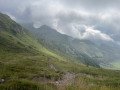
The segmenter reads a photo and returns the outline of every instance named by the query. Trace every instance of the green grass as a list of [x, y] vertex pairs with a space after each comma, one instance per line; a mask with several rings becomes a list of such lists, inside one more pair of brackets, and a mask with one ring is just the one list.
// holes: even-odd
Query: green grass
[[[2, 84], [0, 84], [0, 88], [6, 88], [13, 87], [13, 89], [7, 89], [10, 90], [18, 90], [13, 86], [16, 86], [22, 88], [27, 88], [24, 90], [37, 90], [36, 88], [40, 87], [43, 88], [39, 90], [47, 90], [45, 89], [43, 87], [47, 84], [37, 84], [33, 82], [32, 81], [33, 78], [38, 77], [42, 77], [44, 76], [49, 79], [54, 78], [54, 79], [59, 78], [61, 78], [61, 76], [68, 72], [72, 73], [76, 73], [76, 74], [80, 73], [92, 76], [90, 77], [88, 77], [84, 75], [82, 76], [76, 77], [82, 79], [84, 83], [83, 86], [85, 88], [91, 88], [85, 90], [91, 90], [93, 88], [92, 90], [97, 90], [95, 88], [98, 90], [101, 90], [102, 87], [107, 88], [102, 90], [118, 90], [120, 81], [119, 76], [120, 78], [120, 71], [115, 70], [99, 69], [89, 66], [88, 67], [85, 65], [75, 62], [67, 61], [63, 61], [52, 56], [49, 56], [44, 53], [37, 54], [37, 55], [26, 53], [14, 53], [0, 52], [0, 62], [1, 60], [0, 67], [0, 80], [3, 79], [5, 79], [6, 83]], [[80, 87], [76, 86], [78, 84], [74, 84], [74, 82], [72, 86], [66, 86], [67, 90], [79, 90]], [[48, 60], [55, 66], [58, 71], [62, 73], [62, 75], [58, 73], [49, 67]], [[92, 87], [89, 87], [92, 83], [93, 84], [96, 86]], [[34, 89], [32, 89], [32, 85], [29, 87], [30, 84], [33, 84]], [[76, 83], [78, 79], [75, 79], [75, 81]], [[18, 85], [13, 85], [15, 84], [12, 82], [14, 82]], [[47, 86], [47, 88], [48, 90], [49, 86]], [[57, 87], [53, 85], [54, 86], [53, 88]], [[20, 85], [18, 84], [21, 83]], [[111, 88], [113, 89], [108, 89]], [[55, 89], [50, 89], [53, 90]], [[80, 90], [82, 90], [81, 88]]]
[[[21, 51], [17, 52], [12, 49], [14, 51], [7, 52], [9, 51], [4, 50], [4, 48], [2, 48], [0, 52], [0, 73], [0, 80], [3, 79], [5, 79], [6, 83], [2, 84], [0, 84], [0, 88], [8, 88], [9, 84], [13, 86], [9, 86], [15, 88], [16, 88], [14, 84], [10, 84], [12, 80], [13, 81], [19, 83], [19, 79], [21, 83], [23, 83], [25, 82], [20, 80], [27, 80], [26, 84], [29, 83], [28, 84], [32, 83], [38, 88], [39, 86], [44, 87], [45, 84], [37, 84], [33, 82], [32, 81], [33, 78], [38, 77], [45, 77], [49, 79], [53, 78], [56, 80], [62, 77], [65, 73], [69, 72], [72, 73], [76, 73], [76, 74], [80, 73], [92, 76], [94, 78], [83, 76], [78, 77], [81, 78], [83, 80], [84, 84], [83, 83], [83, 88], [91, 88], [89, 90], [92, 88], [95, 88], [91, 90], [96, 90], [94, 89], [97, 88], [97, 90], [101, 90], [101, 88], [108, 88], [102, 90], [109, 90], [110, 87], [110, 90], [118, 90], [120, 81], [119, 76], [120, 78], [120, 71], [114, 70], [100, 69], [89, 66], [87, 67], [86, 65], [76, 62], [64, 60], [55, 56], [45, 52], [40, 52], [36, 54], [36, 51], [32, 50], [35, 52], [31, 53], [25, 51], [23, 52]], [[78, 84], [74, 84], [71, 86], [66, 87], [67, 89], [68, 90], [80, 90], [78, 89], [82, 87], [75, 86]], [[48, 59], [54, 66], [55, 66], [58, 71], [56, 72], [56, 71], [55, 71], [49, 67]], [[92, 87], [89, 87], [90, 84], [94, 84], [96, 86]], [[23, 84], [19, 84], [22, 86], [17, 86], [22, 88], [24, 86]], [[28, 89], [24, 89], [27, 90], [29, 90], [29, 86]], [[16, 89], [11, 89], [14, 90], [18, 90]], [[61, 72], [58, 74], [57, 72]], [[33, 90], [37, 90], [38, 89], [34, 89]], [[32, 87], [31, 86], [31, 90], [32, 90]], [[26, 86], [24, 87], [28, 88]], [[48, 86], [47, 88], [49, 88]], [[43, 88], [42, 90], [44, 90]]]
[[51, 84], [40, 84], [32, 82], [25, 80], [12, 80], [2, 85], [0, 85], [0, 90], [56, 90], [57, 88], [55, 85]]
[[[18, 53], [20, 54], [10, 53], [12, 54], [6, 54], [8, 55], [4, 54], [4, 55], [2, 54], [0, 58], [1, 61], [3, 65], [1, 65], [2, 70], [1, 68], [0, 72], [1, 72], [0, 76], [1, 76], [0, 78], [4, 78], [2, 77], [9, 78], [25, 78], [23, 77], [30, 79], [37, 76], [41, 76], [41, 75], [45, 74], [45, 76], [49, 75], [53, 76], [57, 76], [57, 75], [54, 70], [50, 69], [49, 66], [48, 61], [48, 57], [43, 54], [43, 55], [36, 56], [22, 53], [23, 54]], [[8, 74], [9, 76], [7, 76]], [[6, 77], [4, 76], [6, 76], [8, 77]], [[8, 57], [5, 57], [6, 56]]]
[[[0, 26], [1, 24], [3, 29], [4, 30], [0, 31], [0, 90], [55, 90], [59, 90], [63, 87], [57, 87], [56, 85], [48, 83], [37, 83], [32, 79], [36, 78], [40, 78], [38, 77], [44, 78], [47, 80], [53, 80], [55, 81], [61, 79], [64, 74], [68, 72], [74, 74], [78, 74], [78, 75], [72, 83], [73, 84], [65, 87], [64, 85], [64, 90], [65, 89], [70, 90], [119, 90], [120, 86], [120, 71], [116, 70], [111, 70], [96, 68], [88, 65], [88, 66], [77, 62], [73, 59], [75, 56], [73, 54], [70, 58], [68, 54], [67, 58], [68, 60], [65, 59], [63, 54], [60, 55], [51, 51], [47, 49], [38, 42], [38, 40], [23, 28], [10, 19], [9, 17], [5, 16], [5, 17], [9, 19], [5, 19], [4, 16], [0, 17]], [[50, 64], [52, 64], [57, 70], [56, 72], [54, 69], [50, 68]], [[83, 61], [83, 58], [79, 57], [80, 58], [76, 57], [77, 58], [81, 60], [79, 61]], [[70, 61], [68, 58], [69, 58], [74, 60]], [[99, 52], [98, 56], [101, 55]]]
[[119, 90], [120, 88], [120, 78], [119, 80], [120, 75], [120, 71], [110, 70], [104, 70], [103, 68], [103, 70], [91, 68], [92, 69], [86, 70], [88, 69], [84, 69], [84, 71], [82, 71], [82, 75], [80, 75], [77, 77], [76, 78], [73, 84], [69, 86], [66, 87], [66, 90]]

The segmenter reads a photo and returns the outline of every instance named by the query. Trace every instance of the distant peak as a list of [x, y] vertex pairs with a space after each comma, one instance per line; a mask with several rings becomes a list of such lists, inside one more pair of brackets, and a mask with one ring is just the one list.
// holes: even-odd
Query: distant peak
[[44, 30], [55, 31], [53, 32], [57, 31], [56, 32], [58, 31], [54, 29], [49, 26], [45, 25], [43, 25], [39, 28], [38, 29]]
[[51, 27], [46, 25], [43, 25], [39, 28], [48, 28], [53, 29]]

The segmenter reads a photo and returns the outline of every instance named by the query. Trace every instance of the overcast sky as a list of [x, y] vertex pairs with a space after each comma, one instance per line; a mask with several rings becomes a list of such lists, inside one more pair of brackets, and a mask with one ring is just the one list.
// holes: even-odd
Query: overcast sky
[[48, 25], [62, 33], [72, 36], [76, 38], [83, 39], [103, 40], [110, 41], [114, 42], [114, 41], [119, 43], [120, 41], [120, 0], [0, 0], [0, 12], [6, 13], [7, 14], [13, 19], [18, 22], [24, 23], [28, 22], [32, 22], [34, 26], [35, 27], [39, 27], [42, 25]]

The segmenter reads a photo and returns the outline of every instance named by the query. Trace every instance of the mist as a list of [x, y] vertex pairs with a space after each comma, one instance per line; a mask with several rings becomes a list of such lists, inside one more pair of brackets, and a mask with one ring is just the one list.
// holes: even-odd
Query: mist
[[119, 6], [120, 1], [118, 0], [99, 0], [101, 1], [95, 0], [75, 0], [77, 1], [71, 0], [11, 0], [13, 1], [5, 0], [0, 0], [0, 12], [7, 14], [13, 19], [18, 22], [23, 23], [33, 23], [34, 28], [38, 28], [43, 25], [47, 25], [50, 26], [58, 31], [58, 32], [80, 39], [102, 40], [115, 42], [118, 43], [120, 42], [119, 36], [120, 36], [120, 12], [119, 13], [120, 5]]

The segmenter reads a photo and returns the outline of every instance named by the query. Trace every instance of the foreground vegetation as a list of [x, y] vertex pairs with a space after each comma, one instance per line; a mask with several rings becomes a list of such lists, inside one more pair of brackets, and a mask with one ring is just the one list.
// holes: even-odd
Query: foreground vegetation
[[[1, 82], [0, 86], [0, 90], [58, 90], [56, 89], [65, 90], [63, 89], [70, 90], [119, 90], [120, 86], [120, 71], [114, 70], [110, 70], [100, 69], [89, 66], [88, 67], [85, 65], [79, 63], [60, 60], [56, 58], [50, 56], [46, 56], [46, 55], [42, 53], [37, 55], [33, 54], [23, 53], [6, 53], [2, 52], [1, 54], [0, 52], [0, 78]], [[76, 76], [75, 80], [71, 82], [71, 84], [67, 86], [63, 86], [59, 87], [56, 85], [52, 83], [50, 84], [52, 81], [44, 83], [44, 81], [40, 81], [40, 82], [33, 81], [34, 78], [39, 77], [45, 78], [48, 80], [52, 80], [55, 82], [61, 79], [67, 72], [70, 72], [71, 74], [75, 74]], [[49, 63], [53, 64], [57, 71], [50, 67]]]

